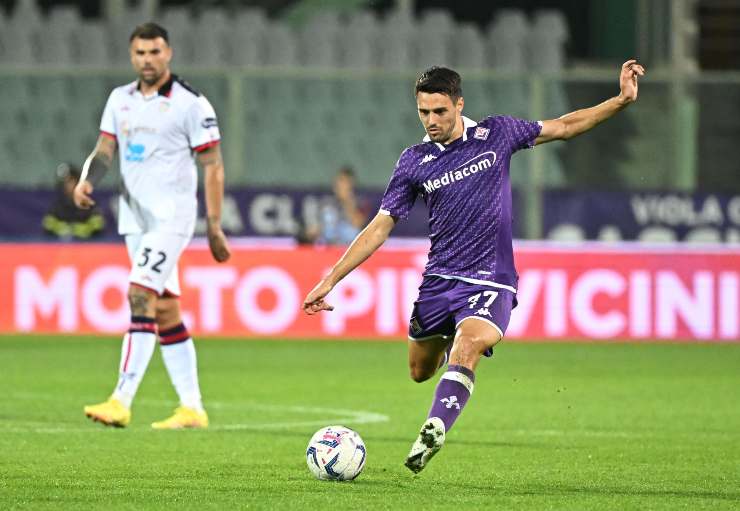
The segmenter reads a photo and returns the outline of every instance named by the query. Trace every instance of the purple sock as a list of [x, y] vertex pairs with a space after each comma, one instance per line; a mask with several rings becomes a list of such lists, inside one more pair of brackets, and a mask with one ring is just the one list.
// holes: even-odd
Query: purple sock
[[445, 426], [445, 430], [449, 431], [461, 412], [468, 400], [473, 390], [475, 377], [474, 372], [468, 368], [458, 365], [449, 365], [447, 370], [442, 376], [436, 388], [434, 400], [427, 418], [436, 417], [441, 419]]

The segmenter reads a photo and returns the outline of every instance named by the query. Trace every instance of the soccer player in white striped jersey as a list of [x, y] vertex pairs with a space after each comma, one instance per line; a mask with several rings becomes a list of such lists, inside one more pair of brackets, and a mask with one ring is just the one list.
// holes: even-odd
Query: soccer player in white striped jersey
[[197, 161], [204, 170], [205, 196], [209, 247], [215, 260], [224, 263], [230, 256], [227, 240], [220, 226], [224, 180], [224, 168], [219, 144], [220, 136], [215, 113], [207, 99], [170, 71], [172, 52], [165, 29], [153, 22], [135, 27], [130, 39], [130, 58], [138, 80], [113, 90], [105, 106], [96, 147], [85, 163], [73, 196], [78, 207], [89, 208], [94, 205], [93, 188], [110, 166], [118, 148], [123, 188], [119, 204], [119, 233], [124, 235], [131, 263], [128, 296], [131, 312], [131, 325], [123, 341], [118, 381], [108, 401], [83, 408], [88, 417], [109, 426], [125, 427], [130, 423], [132, 402], [146, 370], [158, 338], [167, 371], [180, 399], [180, 405], [172, 416], [151, 426], [157, 429], [202, 428], [208, 427], [208, 417], [202, 403], [193, 341], [181, 318], [177, 262], [192, 237], [197, 213]]

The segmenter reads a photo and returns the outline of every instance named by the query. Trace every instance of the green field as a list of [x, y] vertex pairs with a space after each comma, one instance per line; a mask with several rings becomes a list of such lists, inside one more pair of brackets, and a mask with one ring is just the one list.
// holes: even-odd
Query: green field
[[[213, 427], [207, 431], [153, 432], [148, 424], [168, 415], [177, 404], [159, 355], [155, 356], [134, 404], [132, 427], [114, 431], [85, 420], [81, 406], [106, 398], [115, 382], [120, 346], [119, 339], [0, 336], [0, 509], [424, 509], [666, 509], [740, 509], [740, 345], [520, 344], [511, 341], [498, 347], [494, 359], [481, 362], [473, 398], [441, 451], [425, 471], [415, 477], [401, 465], [428, 408], [436, 380], [416, 385], [407, 376], [405, 344], [382, 342], [310, 342], [209, 340], [198, 343], [202, 388]], [[312, 480], [305, 463], [305, 445], [316, 428], [338, 422], [357, 429], [367, 443], [368, 459], [364, 473], [352, 484]]]

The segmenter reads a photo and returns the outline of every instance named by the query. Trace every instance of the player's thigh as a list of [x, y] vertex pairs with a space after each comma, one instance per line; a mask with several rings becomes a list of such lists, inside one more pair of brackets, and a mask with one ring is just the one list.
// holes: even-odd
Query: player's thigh
[[[488, 286], [474, 285], [460, 286], [460, 291], [455, 300], [455, 322], [456, 340], [464, 323], [467, 325], [463, 331], [479, 334], [484, 324], [493, 329], [486, 328], [485, 341], [488, 345], [485, 351], [486, 356], [492, 356], [491, 348], [504, 336], [510, 321], [511, 312], [516, 303], [515, 294], [508, 290], [492, 288]], [[466, 334], [465, 339], [471, 339]], [[478, 328], [473, 328], [471, 324]]]
[[[150, 289], [161, 295], [167, 290], [176, 295], [179, 294], [179, 283], [177, 277], [177, 263], [182, 253], [189, 241], [189, 237], [168, 233], [152, 232], [139, 235], [132, 235], [130, 243], [127, 235], [127, 244], [131, 259], [130, 283]], [[169, 289], [174, 286], [178, 289]]]

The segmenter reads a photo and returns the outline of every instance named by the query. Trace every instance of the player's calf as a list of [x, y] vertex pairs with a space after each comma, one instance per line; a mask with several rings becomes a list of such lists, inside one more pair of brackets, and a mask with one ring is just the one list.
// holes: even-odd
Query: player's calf
[[436, 389], [432, 406], [418, 436], [411, 449], [405, 463], [408, 468], [416, 473], [421, 472], [428, 462], [441, 448], [445, 440], [445, 436], [459, 416], [467, 403], [473, 390], [475, 377], [473, 371], [465, 367], [457, 365], [450, 365], [445, 373], [441, 377]]
[[432, 377], [446, 362], [451, 343], [449, 338], [438, 336], [426, 339], [411, 339], [409, 342], [409, 372], [411, 379], [418, 383], [425, 381]]
[[415, 382], [420, 383], [425, 381], [431, 378], [436, 372], [438, 368], [438, 364], [428, 364], [424, 365], [419, 363], [415, 363], [411, 362], [409, 368], [410, 374], [410, 378]]

